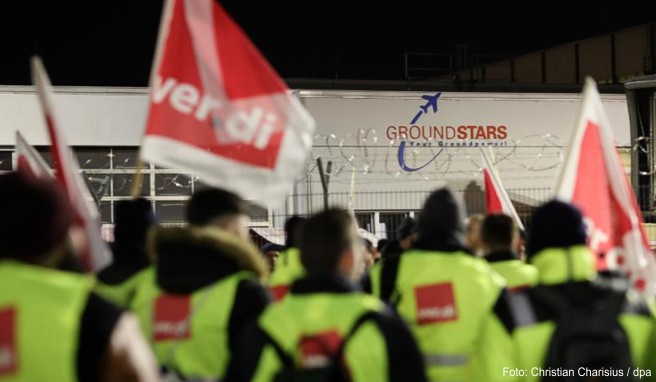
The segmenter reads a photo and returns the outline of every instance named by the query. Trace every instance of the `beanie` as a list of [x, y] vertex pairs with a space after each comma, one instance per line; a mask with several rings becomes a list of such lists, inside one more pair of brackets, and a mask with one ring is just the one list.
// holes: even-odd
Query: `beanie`
[[552, 200], [543, 205], [536, 210], [533, 217], [531, 228], [526, 245], [526, 253], [530, 257], [547, 248], [565, 248], [577, 245], [585, 245], [587, 237], [582, 215], [579, 209], [572, 205], [558, 200]]

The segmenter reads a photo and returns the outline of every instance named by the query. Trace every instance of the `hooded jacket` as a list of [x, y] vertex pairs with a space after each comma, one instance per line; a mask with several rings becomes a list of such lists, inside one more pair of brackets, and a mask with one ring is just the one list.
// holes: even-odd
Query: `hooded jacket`
[[270, 300], [268, 293], [261, 283], [267, 276], [267, 265], [255, 247], [231, 234], [215, 228], [200, 228], [196, 227], [184, 228], [156, 228], [149, 234], [148, 251], [154, 263], [153, 277], [149, 280], [156, 283], [159, 288], [168, 293], [186, 295], [230, 277], [241, 271], [247, 271], [253, 274], [252, 279], [241, 280], [237, 288], [234, 298], [227, 298], [226, 301], [234, 302], [231, 310], [228, 328], [229, 334], [229, 349], [233, 349], [243, 325], [259, 316]]

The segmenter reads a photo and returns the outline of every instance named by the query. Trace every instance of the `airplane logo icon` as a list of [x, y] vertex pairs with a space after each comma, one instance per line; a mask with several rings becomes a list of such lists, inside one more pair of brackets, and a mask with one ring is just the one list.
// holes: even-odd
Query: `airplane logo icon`
[[432, 107], [433, 114], [434, 112], [435, 114], [438, 110], [438, 100], [441, 96], [441, 92], [437, 92], [436, 94], [432, 96], [428, 95], [424, 95], [420, 97], [428, 102], [424, 105], [420, 106], [421, 110], [425, 113], [423, 114], [428, 114], [428, 110]]

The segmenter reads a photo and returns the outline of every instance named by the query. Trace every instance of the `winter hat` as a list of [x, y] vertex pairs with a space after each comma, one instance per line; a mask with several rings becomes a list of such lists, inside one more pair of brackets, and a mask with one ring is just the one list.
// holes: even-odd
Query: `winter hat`
[[261, 247], [261, 252], [264, 254], [271, 251], [283, 252], [285, 248], [284, 246], [278, 244], [272, 243], [267, 243]]
[[402, 240], [416, 232], [417, 224], [416, 220], [410, 217], [406, 217], [402, 222], [397, 231], [397, 236], [399, 240]]
[[570, 204], [556, 200], [552, 200], [543, 205], [536, 210], [532, 221], [532, 225], [526, 245], [526, 253], [530, 257], [547, 248], [565, 248], [577, 245], [585, 245], [587, 237], [582, 215], [579, 209]]
[[0, 219], [0, 242], [3, 248], [0, 257], [31, 260], [50, 251], [65, 239], [74, 220], [73, 209], [68, 198], [61, 187], [54, 180], [37, 178], [20, 172], [12, 172], [0, 176], [0, 200], [2, 215]]
[[461, 205], [451, 190], [447, 188], [443, 188], [435, 191], [428, 197], [422, 209], [418, 222], [417, 229], [420, 237], [456, 237], [461, 240], [464, 232], [463, 221], [464, 214]]

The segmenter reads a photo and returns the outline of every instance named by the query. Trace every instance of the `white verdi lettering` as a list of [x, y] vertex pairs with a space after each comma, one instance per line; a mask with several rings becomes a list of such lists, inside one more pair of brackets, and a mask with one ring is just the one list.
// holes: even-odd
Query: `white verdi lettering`
[[199, 93], [197, 89], [193, 86], [187, 83], [182, 83], [176, 87], [171, 94], [170, 101], [173, 108], [185, 114], [189, 114], [193, 111], [199, 100]]

